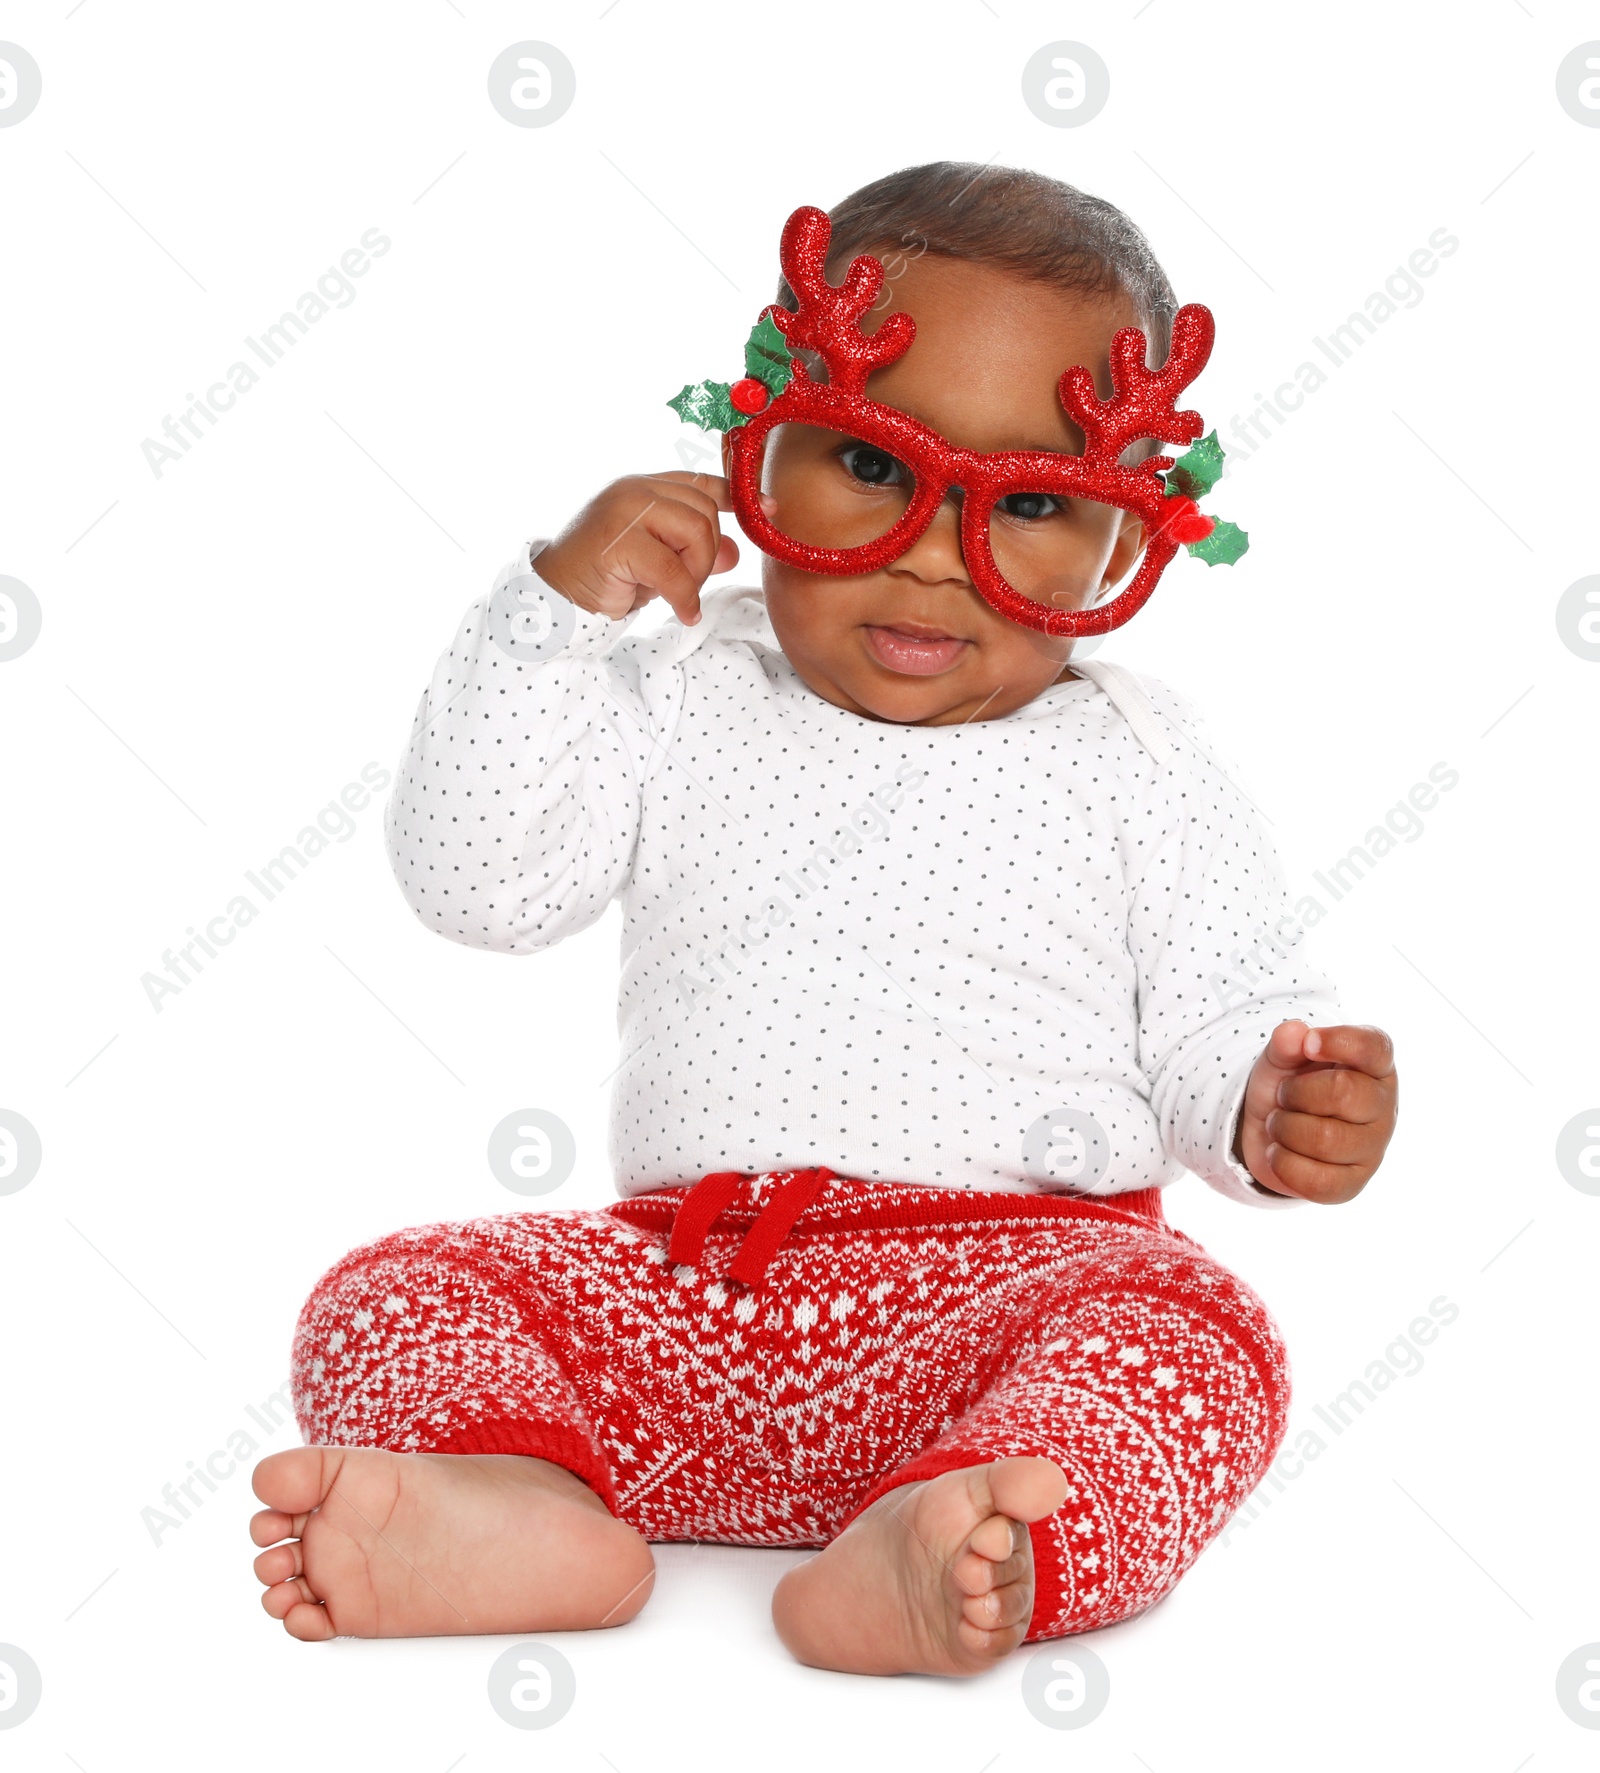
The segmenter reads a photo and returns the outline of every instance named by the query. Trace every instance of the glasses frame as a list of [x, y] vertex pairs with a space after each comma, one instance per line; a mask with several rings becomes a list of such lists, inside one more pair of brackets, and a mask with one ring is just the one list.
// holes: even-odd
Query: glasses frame
[[[878, 570], [900, 557], [921, 538], [952, 487], [961, 487], [960, 542], [964, 563], [980, 596], [1003, 617], [1052, 636], [1087, 636], [1108, 632], [1124, 624], [1144, 605], [1181, 542], [1169, 529], [1188, 507], [1187, 500], [1168, 498], [1154, 470], [1171, 464], [1170, 457], [1145, 461], [1138, 483], [1118, 486], [1119, 498], [1105, 499], [1104, 466], [1063, 451], [977, 452], [955, 445], [902, 410], [811, 379], [799, 364], [778, 399], [728, 433], [730, 492], [736, 516], [749, 539], [772, 558], [811, 572], [847, 577]], [[798, 541], [777, 528], [760, 506], [760, 484], [768, 433], [782, 423], [814, 424], [890, 453], [910, 470], [915, 482], [907, 510], [882, 537], [851, 549], [826, 549]], [[1139, 567], [1130, 583], [1111, 602], [1077, 610], [1057, 610], [1015, 590], [995, 564], [988, 527], [994, 506], [1004, 497], [1027, 492], [1092, 499], [1135, 514], [1145, 524], [1146, 538]]]

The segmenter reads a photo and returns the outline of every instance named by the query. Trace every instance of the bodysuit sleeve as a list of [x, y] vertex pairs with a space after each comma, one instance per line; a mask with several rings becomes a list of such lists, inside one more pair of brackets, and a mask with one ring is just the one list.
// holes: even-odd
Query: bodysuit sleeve
[[416, 916], [431, 930], [463, 944], [511, 954], [536, 953], [594, 922], [628, 880], [638, 838], [642, 792], [652, 753], [669, 740], [674, 711], [670, 689], [654, 696], [634, 650], [618, 646], [634, 618], [615, 620], [574, 607], [530, 570], [538, 542], [525, 546], [501, 571], [490, 591], [469, 608], [423, 695], [385, 816], [386, 843], [397, 881]]
[[1308, 956], [1307, 930], [1291, 907], [1280, 861], [1252, 802], [1213, 751], [1203, 727], [1188, 704], [1165, 686], [1146, 680], [1173, 751], [1151, 804], [1160, 828], [1156, 846], [1133, 893], [1128, 938], [1137, 969], [1140, 1060], [1167, 1153], [1227, 1197], [1253, 1206], [1280, 1207], [1304, 1204], [1295, 1197], [1264, 1191], [1230, 1153], [1249, 1073], [1278, 1023], [1297, 1017], [1322, 1026], [1338, 1019], [1337, 992]]

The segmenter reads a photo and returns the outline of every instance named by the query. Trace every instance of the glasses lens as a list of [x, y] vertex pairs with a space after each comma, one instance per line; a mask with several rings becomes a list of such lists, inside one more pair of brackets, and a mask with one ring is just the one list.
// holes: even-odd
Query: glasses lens
[[774, 501], [768, 518], [779, 532], [801, 545], [830, 549], [852, 549], [870, 544], [888, 533], [907, 511], [916, 483], [911, 468], [878, 446], [833, 430], [797, 423], [777, 425], [766, 440], [762, 490]]
[[1093, 520], [1103, 508], [1088, 500], [1044, 492], [1014, 492], [998, 500], [990, 512], [988, 530], [990, 547], [998, 572], [1022, 596], [1065, 612], [1092, 604], [1099, 587], [1101, 558], [1105, 536], [1104, 525]]

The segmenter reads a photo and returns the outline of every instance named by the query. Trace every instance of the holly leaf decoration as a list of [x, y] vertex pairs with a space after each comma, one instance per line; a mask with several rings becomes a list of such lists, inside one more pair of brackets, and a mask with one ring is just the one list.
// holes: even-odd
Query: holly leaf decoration
[[1199, 558], [1209, 566], [1234, 563], [1249, 549], [1248, 534], [1230, 521], [1217, 519], [1210, 534], [1198, 542], [1186, 544], [1189, 553]]
[[1197, 501], [1209, 491], [1221, 477], [1225, 455], [1214, 430], [1190, 448], [1164, 476], [1167, 496], [1184, 495]]
[[747, 422], [748, 416], [738, 411], [730, 402], [730, 384], [709, 380], [687, 385], [666, 403], [684, 421], [711, 432], [725, 432]]
[[763, 383], [774, 400], [781, 393], [792, 375], [790, 348], [785, 337], [772, 320], [770, 312], [765, 310], [749, 335], [744, 348], [744, 360], [747, 374]]
[[[707, 380], [687, 385], [666, 404], [684, 421], [711, 432], [725, 432], [747, 423], [751, 415], [736, 408], [731, 401], [731, 384]], [[788, 341], [765, 310], [745, 342], [744, 361], [748, 376], [760, 382], [773, 400], [781, 394], [794, 373]]]

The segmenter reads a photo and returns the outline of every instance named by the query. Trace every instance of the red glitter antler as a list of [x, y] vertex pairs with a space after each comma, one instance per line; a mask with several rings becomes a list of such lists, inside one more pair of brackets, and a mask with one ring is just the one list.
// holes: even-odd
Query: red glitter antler
[[825, 212], [807, 205], [794, 211], [785, 226], [780, 246], [783, 272], [799, 303], [797, 312], [773, 305], [768, 311], [791, 347], [813, 349], [826, 363], [830, 387], [849, 393], [863, 393], [868, 374], [902, 355], [911, 342], [916, 328], [908, 313], [891, 313], [871, 336], [860, 331], [860, 318], [872, 308], [883, 283], [883, 265], [869, 254], [855, 257], [841, 286], [828, 283], [825, 269], [832, 226]]
[[[1100, 401], [1089, 369], [1077, 365], [1065, 371], [1058, 382], [1061, 404], [1086, 433], [1085, 456], [1113, 465], [1130, 444], [1144, 439], [1191, 443], [1204, 427], [1197, 411], [1175, 409], [1175, 399], [1203, 370], [1211, 352], [1215, 322], [1207, 307], [1191, 303], [1180, 308], [1174, 320], [1170, 350], [1165, 364], [1157, 371], [1145, 367], [1146, 337], [1138, 328], [1121, 327], [1112, 340], [1109, 357], [1113, 394], [1108, 401]], [[1140, 472], [1153, 473], [1172, 462], [1152, 457], [1137, 465]]]

